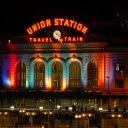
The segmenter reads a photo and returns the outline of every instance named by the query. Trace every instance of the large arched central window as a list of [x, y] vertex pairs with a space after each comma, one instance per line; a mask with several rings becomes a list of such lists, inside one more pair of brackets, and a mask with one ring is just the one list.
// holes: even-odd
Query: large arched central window
[[87, 73], [88, 79], [87, 78], [88, 88], [97, 88], [98, 81], [97, 80], [98, 75], [97, 74], [97, 68], [95, 63], [94, 62], [90, 62], [88, 65], [87, 69]]
[[81, 71], [80, 66], [78, 62], [73, 62], [73, 64], [72, 62], [70, 66], [69, 69], [70, 67], [69, 72], [69, 87], [72, 88], [80, 88], [81, 75]]
[[52, 68], [52, 89], [56, 90], [60, 90], [62, 85], [62, 64], [58, 61], [57, 61], [53, 63]]
[[17, 88], [25, 88], [26, 86], [26, 64], [23, 62], [19, 62], [16, 67], [16, 82]]
[[37, 62], [36, 64], [35, 62], [34, 71], [34, 87], [37, 88], [44, 88], [45, 86], [45, 67], [43, 62]]

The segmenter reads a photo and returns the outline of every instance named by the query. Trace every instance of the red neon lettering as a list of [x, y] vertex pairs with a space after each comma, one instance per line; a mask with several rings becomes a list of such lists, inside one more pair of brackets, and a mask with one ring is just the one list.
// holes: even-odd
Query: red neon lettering
[[60, 23], [61, 27], [62, 25], [62, 24], [64, 20], [65, 19], [59, 19]]
[[41, 28], [44, 28], [45, 26], [45, 22], [43, 21], [40, 22]]
[[76, 28], [77, 22], [75, 22], [73, 28]]
[[41, 39], [39, 38], [37, 38], [37, 42], [41, 42]]
[[33, 42], [36, 42], [36, 38], [33, 38]]
[[37, 25], [38, 29], [42, 29], [40, 27], [40, 24], [38, 22]]
[[49, 26], [51, 26], [51, 20], [49, 19], [46, 20], [46, 24], [47, 28]]
[[69, 28], [69, 22], [67, 18], [64, 23], [64, 26], [68, 26]]
[[72, 41], [76, 41], [76, 38], [74, 37], [73, 36]]
[[54, 19], [54, 24], [55, 26], [59, 25], [59, 23], [58, 19]]
[[38, 29], [36, 24], [35, 24], [31, 26], [33, 27], [32, 28], [35, 33]]
[[32, 42], [32, 38], [29, 38], [29, 42]]
[[88, 28], [86, 27], [81, 23], [75, 22], [77, 21], [67, 19], [59, 18], [60, 19], [56, 18], [53, 20], [53, 25], [50, 19], [43, 20], [37, 23], [32, 25], [31, 27], [27, 28], [27, 32], [29, 35], [33, 35], [32, 34], [40, 29], [54, 25], [52, 26], [65, 26], [76, 29], [77, 30], [84, 34], [87, 32]]
[[70, 27], [72, 27], [74, 23], [74, 21], [72, 20], [70, 20]]
[[86, 32], [87, 32], [88, 28], [84, 26], [81, 31], [84, 35]]
[[77, 26], [77, 30], [80, 31], [82, 28], [82, 24], [79, 23]]
[[79, 41], [83, 42], [81, 41], [83, 41], [83, 37], [79, 37]]
[[28, 34], [31, 35], [33, 34], [33, 32], [31, 28], [29, 27], [27, 30]]

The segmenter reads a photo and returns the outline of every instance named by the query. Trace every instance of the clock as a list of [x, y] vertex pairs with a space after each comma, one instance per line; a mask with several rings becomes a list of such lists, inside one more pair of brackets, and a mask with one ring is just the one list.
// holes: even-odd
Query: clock
[[53, 33], [53, 37], [56, 39], [60, 39], [61, 37], [61, 32], [59, 30], [55, 30]]

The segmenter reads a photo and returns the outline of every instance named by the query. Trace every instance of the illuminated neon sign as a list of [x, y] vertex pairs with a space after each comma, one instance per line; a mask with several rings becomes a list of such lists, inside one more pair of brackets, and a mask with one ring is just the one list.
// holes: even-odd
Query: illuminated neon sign
[[[38, 31], [42, 29], [44, 29], [48, 27], [57, 26], [55, 27], [60, 26], [72, 28], [82, 33], [82, 34], [86, 34], [86, 33], [88, 29], [88, 28], [81, 23], [74, 20], [61, 18], [57, 18], [53, 19], [48, 19], [42, 20], [38, 22], [27, 28], [27, 32], [30, 36], [31, 35]], [[62, 36], [62, 34], [60, 30], [55, 30], [53, 33], [53, 38], [51, 37], [29, 37], [29, 42], [38, 43], [45, 43], [58, 42], [62, 43], [63, 42], [83, 42], [83, 40], [84, 40], [82, 36], [81, 37], [73, 36], [74, 37], [68, 36]], [[54, 39], [56, 40], [53, 40]]]
[[[34, 37], [34, 38], [29, 37], [29, 42], [38, 43], [53, 43], [54, 42], [52, 38], [50, 37], [42, 37], [44, 38], [40, 37], [42, 38], [37, 37], [39, 38]], [[66, 43], [71, 42], [83, 42], [83, 37], [62, 37], [64, 38], [59, 38], [57, 41], [61, 43], [64, 42], [68, 42]]]
[[30, 36], [31, 35], [41, 29], [43, 29], [47, 27], [56, 26], [63, 26], [73, 28], [79, 31], [84, 34], [87, 32], [88, 28], [81, 23], [78, 22], [74, 20], [61, 18], [56, 18], [52, 20], [50, 19], [43, 20], [34, 24], [28, 28], [27, 27], [27, 32]]

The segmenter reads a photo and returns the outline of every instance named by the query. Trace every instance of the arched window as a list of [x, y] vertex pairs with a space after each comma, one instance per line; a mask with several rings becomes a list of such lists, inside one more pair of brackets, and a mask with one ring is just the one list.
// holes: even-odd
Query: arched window
[[34, 82], [35, 88], [45, 88], [45, 67], [43, 62], [37, 62], [36, 64], [35, 62], [34, 71]]
[[78, 62], [73, 62], [73, 64], [72, 62], [70, 66], [69, 69], [70, 67], [69, 72], [69, 87], [72, 88], [80, 88], [81, 75], [81, 71], [80, 66]]
[[57, 61], [53, 63], [52, 68], [52, 89], [56, 90], [60, 90], [62, 85], [62, 64], [58, 61]]
[[26, 64], [23, 62], [19, 62], [16, 67], [16, 82], [17, 88], [25, 88], [26, 86]]
[[98, 83], [97, 79], [98, 75], [97, 74], [97, 68], [95, 63], [94, 62], [90, 62], [88, 65], [87, 70], [87, 78], [88, 76], [87, 83], [88, 83], [87, 87], [90, 88], [97, 88], [97, 83], [98, 85], [97, 81]]
[[0, 64], [0, 90], [2, 87], [2, 68]]

